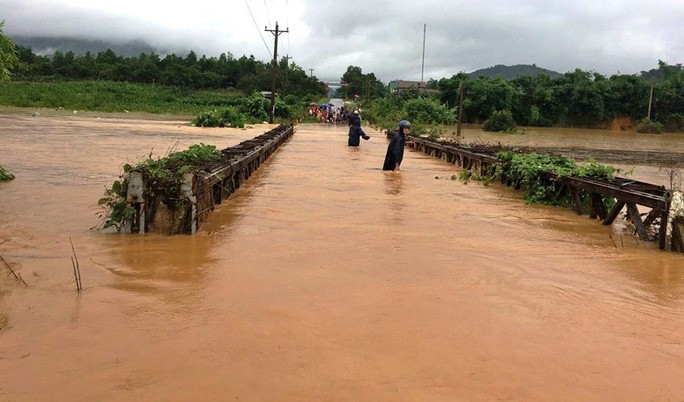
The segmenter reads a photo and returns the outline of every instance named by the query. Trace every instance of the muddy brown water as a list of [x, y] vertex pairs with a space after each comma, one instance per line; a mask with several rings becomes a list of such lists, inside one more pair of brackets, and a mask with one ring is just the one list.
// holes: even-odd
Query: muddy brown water
[[[346, 147], [346, 128], [304, 124], [238, 191], [215, 210], [196, 236], [130, 235], [97, 232], [97, 200], [120, 173], [122, 165], [201, 142], [227, 147], [267, 131], [269, 126], [256, 126], [247, 130], [190, 128], [183, 122], [68, 116], [0, 115], [0, 163], [18, 176], [15, 181], [0, 184], [0, 255], [28, 282], [28, 288], [16, 282], [3, 264], [0, 271], [0, 401], [69, 400], [327, 400], [445, 400], [565, 400], [682, 401], [684, 393], [684, 257], [636, 241], [616, 224], [610, 228], [560, 208], [527, 206], [512, 189], [450, 180], [459, 168], [419, 153], [407, 151], [402, 173], [379, 171], [387, 143], [380, 132], [369, 130], [373, 138], [354, 150]], [[73, 276], [71, 241], [81, 268], [84, 291], [77, 295]], [[635, 175], [649, 182], [662, 177], [656, 167], [635, 167]], [[562, 146], [583, 141], [584, 132], [559, 136]], [[621, 137], [607, 131], [603, 140], [609, 146]]]

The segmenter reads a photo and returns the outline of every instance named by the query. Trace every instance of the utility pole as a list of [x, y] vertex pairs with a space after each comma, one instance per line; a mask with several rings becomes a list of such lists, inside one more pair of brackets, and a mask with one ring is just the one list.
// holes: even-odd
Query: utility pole
[[650, 122], [651, 112], [652, 102], [654, 86], [654, 81], [652, 80], [651, 82], [649, 99], [647, 117], [647, 118]]
[[424, 24], [424, 33], [423, 42], [422, 61], [421, 76], [421, 80], [418, 87], [419, 89], [419, 95], [420, 93], [420, 84], [421, 86], [424, 80], [424, 71], [425, 51], [425, 46], [426, 28], [426, 24]]
[[316, 69], [312, 68], [309, 68], [310, 74], [311, 79], [313, 76], [313, 71]]
[[289, 60], [293, 58], [288, 55], [285, 56], [286, 65], [285, 76], [283, 90], [283, 97], [287, 95], [288, 78], [289, 64]]
[[460, 86], [459, 93], [459, 106], [458, 111], [457, 134], [457, 144], [461, 143], [460, 142], [461, 132], [462, 119], [463, 111], [463, 102], [465, 86], [465, 81], [463, 81]]
[[272, 64], [271, 79], [271, 110], [269, 123], [274, 124], [275, 102], [276, 80], [277, 60], [278, 36], [283, 33], [289, 33], [289, 28], [284, 31], [279, 30], [278, 22], [276, 21], [275, 30], [271, 30], [265, 27], [265, 31], [270, 32], [274, 35], [274, 48]]

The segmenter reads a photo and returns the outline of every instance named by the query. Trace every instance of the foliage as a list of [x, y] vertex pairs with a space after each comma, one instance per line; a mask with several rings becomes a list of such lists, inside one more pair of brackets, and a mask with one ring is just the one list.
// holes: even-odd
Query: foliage
[[362, 116], [368, 123], [375, 124], [385, 129], [396, 129], [399, 121], [404, 118], [403, 106], [402, 102], [395, 98], [391, 97], [392, 98], [383, 98], [370, 101], [364, 101], [362, 105]]
[[[143, 53], [136, 57], [125, 57], [117, 55], [110, 49], [93, 54], [78, 55], [71, 51], [57, 51], [50, 55], [37, 55], [29, 48], [17, 46], [19, 65], [15, 75], [17, 80], [101, 80], [148, 84], [158, 84], [196, 90], [201, 89], [220, 90], [230, 88], [238, 89], [247, 94], [257, 91], [270, 91], [272, 62], [257, 61], [254, 56], [235, 58], [229, 53], [222, 54], [218, 57], [197, 56], [193, 50], [183, 57], [170, 53], [163, 58], [154, 53], [147, 54]], [[322, 93], [324, 84], [317, 79], [306, 75], [305, 71], [294, 63], [288, 63], [288, 58], [284, 58], [276, 66], [277, 83], [276, 92], [280, 94], [290, 94], [300, 97]]]
[[453, 124], [456, 120], [455, 111], [446, 107], [445, 105], [441, 104], [436, 100], [430, 98], [418, 97], [405, 102], [403, 106], [403, 110], [407, 119], [411, 121], [430, 124]]
[[[573, 201], [571, 195], [561, 187], [558, 178], [566, 176], [614, 178], [616, 170], [611, 166], [601, 165], [592, 161], [579, 166], [573, 159], [560, 156], [532, 153], [518, 153], [511, 151], [502, 151], [497, 154], [498, 161], [492, 172], [491, 179], [504, 179], [517, 188], [522, 188], [526, 190], [525, 198], [528, 202], [554, 205], [571, 206]], [[588, 194], [581, 194], [581, 198], [587, 198]]]
[[684, 132], [684, 112], [682, 113], [673, 113], [663, 118], [662, 125], [663, 130], [670, 132]]
[[19, 62], [15, 46], [12, 40], [6, 36], [4, 34], [2, 29], [4, 25], [5, 20], [0, 20], [0, 82], [5, 81], [10, 79], [11, 75], [10, 71], [16, 67]]
[[509, 110], [502, 110], [500, 111], [496, 111], [484, 122], [483, 127], [483, 131], [500, 132], [510, 132], [515, 130], [516, 126], [512, 114]]
[[[206, 127], [237, 127], [242, 128], [247, 124], [253, 124], [268, 121], [270, 117], [271, 100], [264, 98], [260, 93], [256, 93], [248, 98], [242, 98], [235, 102], [235, 106], [213, 111], [201, 113], [192, 120], [191, 124], [195, 126]], [[296, 105], [290, 105], [279, 99], [275, 103], [275, 117], [282, 119], [289, 119], [295, 116]], [[304, 108], [300, 108], [300, 116], [305, 114]]]
[[16, 177], [14, 175], [6, 170], [0, 165], [0, 181], [7, 181], [12, 180]]
[[270, 100], [264, 97], [258, 93], [254, 93], [251, 97], [244, 99], [240, 106], [240, 111], [246, 116], [255, 121], [259, 121], [259, 122], [268, 120], [270, 115]]
[[363, 99], [372, 99], [384, 97], [386, 92], [385, 86], [373, 73], [363, 74], [361, 67], [350, 65], [341, 78], [341, 82], [345, 85], [338, 89], [335, 95], [338, 97], [343, 97], [345, 93], [346, 93], [350, 99], [357, 95]]
[[191, 121], [191, 125], [201, 127], [226, 127], [245, 128], [245, 115], [241, 114], [237, 107], [229, 107], [224, 109], [201, 113]]
[[442, 130], [440, 128], [436, 127], [430, 127], [432, 128], [428, 129], [428, 137], [431, 139], [436, 139], [440, 138], [442, 134]]
[[[197, 99], [208, 104], [202, 107], [185, 98], [187, 93], [200, 91], [216, 93], [236, 90], [243, 96], [271, 89], [271, 61], [261, 62], [252, 56], [236, 58], [228, 52], [216, 57], [199, 56], [191, 51], [185, 56], [170, 54], [163, 57], [153, 53], [130, 57], [119, 56], [109, 49], [95, 54], [78, 55], [71, 51], [63, 52], [57, 51], [50, 55], [36, 55], [30, 48], [15, 46], [9, 53], [0, 49], [0, 67], [4, 73], [8, 67], [2, 57], [12, 53], [18, 62], [12, 71], [12, 80], [38, 82], [44, 85], [65, 81], [123, 83], [120, 85], [139, 85], [161, 86], [185, 93], [171, 96], [176, 99], [181, 98], [184, 105], [164, 98], [150, 100], [130, 94], [112, 93], [97, 85], [83, 92], [83, 100], [68, 93], [69, 99], [62, 99], [61, 87], [50, 87], [48, 95], [43, 88], [23, 88], [21, 97], [11, 97], [4, 93], [7, 87], [0, 87], [0, 103], [26, 107], [61, 107], [77, 109], [109, 111], [137, 110], [158, 113], [184, 113], [196, 115], [209, 110], [222, 109], [236, 104], [219, 99]], [[522, 76], [508, 80], [502, 76], [474, 78], [465, 73], [428, 82], [428, 86], [439, 91], [439, 101], [447, 111], [459, 105], [459, 88], [465, 87], [462, 115], [463, 123], [483, 123], [497, 110], [510, 110], [516, 124], [528, 126], [606, 127], [615, 117], [630, 117], [634, 122], [643, 119], [648, 111], [650, 89], [653, 84], [652, 120], [662, 124], [666, 131], [684, 131], [684, 69], [681, 64], [671, 65], [659, 60], [658, 69], [639, 75], [615, 75], [608, 77], [589, 71], [577, 70], [556, 76], [534, 66], [516, 66], [530, 70]], [[350, 66], [340, 79], [345, 84], [336, 95], [359, 95], [369, 113], [365, 117], [384, 127], [393, 128], [398, 120], [405, 117], [404, 105], [419, 95], [408, 90], [391, 98], [384, 84], [372, 73], [364, 73], [360, 67]], [[326, 85], [284, 57], [276, 65], [276, 91], [281, 97], [296, 96], [300, 101], [277, 102], [275, 114], [284, 119], [304, 117], [305, 105], [323, 95], [327, 96]], [[412, 104], [409, 111], [420, 115], [413, 119], [428, 124], [438, 119]], [[374, 102], [388, 100], [389, 108], [371, 107]], [[148, 88], [143, 92], [156, 92]], [[102, 96], [93, 95], [99, 91]]]
[[98, 205], [102, 206], [103, 210], [99, 215], [104, 221], [101, 228], [115, 227], [118, 231], [122, 230], [126, 222], [132, 222], [136, 210], [127, 204], [126, 195], [128, 184], [127, 172], [125, 172], [126, 178], [120, 181], [114, 181], [111, 188], [106, 188], [104, 196], [98, 200]]
[[69, 81], [67, 82], [8, 82], [0, 83], [0, 104], [37, 108], [63, 108], [69, 110], [80, 110], [110, 112], [136, 111], [154, 113], [195, 114], [210, 108], [230, 106], [239, 102], [241, 93], [232, 91], [196, 91], [151, 84], [136, 84], [107, 81]]
[[492, 79], [486, 79], [482, 78], [469, 82], [466, 86], [468, 96], [464, 98], [464, 113], [474, 122], [483, 122], [490, 117], [493, 112], [500, 110], [512, 110], [513, 106], [513, 102], [516, 95], [516, 88], [502, 77], [497, 77]]
[[152, 201], [152, 197], [166, 205], [170, 210], [174, 210], [178, 205], [183, 175], [188, 172], [196, 171], [206, 168], [209, 164], [217, 162], [224, 158], [223, 154], [212, 145], [206, 145], [201, 143], [190, 146], [188, 150], [170, 153], [167, 157], [156, 159], [149, 158], [140, 162], [135, 167], [127, 164], [123, 167], [123, 173], [120, 180], [115, 181], [110, 188], [106, 189], [104, 195], [97, 203], [105, 208], [101, 215], [104, 221], [103, 228], [116, 227], [120, 231], [125, 223], [132, 220], [135, 210], [127, 205], [126, 198], [130, 171], [136, 170], [142, 173], [146, 191], [146, 196], [151, 198], [145, 202], [149, 209], [153, 208], [156, 203]]
[[658, 134], [663, 132], [663, 124], [655, 122], [647, 118], [639, 122], [635, 129], [636, 132], [641, 133], [654, 133]]
[[[207, 110], [221, 110], [233, 107], [237, 108], [244, 122], [262, 122], [268, 119], [268, 112], [270, 108], [270, 102], [258, 93], [246, 98], [239, 92], [231, 90], [220, 91], [186, 90], [176, 87], [168, 87], [159, 85], [123, 83], [108, 81], [71, 81], [67, 82], [0, 82], [0, 104], [5, 104], [23, 107], [110, 112], [125, 112], [129, 111], [155, 113], [184, 114], [205, 114]], [[289, 105], [277, 98], [276, 103], [276, 116], [286, 119], [304, 115], [306, 110], [303, 104]]]
[[[522, 76], [506, 82], [502, 77], [471, 79], [465, 72], [437, 81], [436, 85], [440, 92], [440, 100], [447, 105], [458, 105], [460, 85], [465, 85], [463, 123], [478, 123], [484, 121], [495, 110], [511, 110], [514, 119], [518, 124], [530, 126], [554, 126], [605, 127], [613, 118], [625, 116], [635, 120], [642, 120], [648, 112], [649, 89], [651, 85], [646, 76], [630, 75], [614, 75], [608, 78], [596, 73], [577, 70], [552, 78], [545, 74], [534, 76]], [[684, 131], [684, 111], [681, 101], [684, 97], [684, 69], [681, 64], [670, 66], [660, 60], [657, 74], [648, 73], [659, 78], [654, 84], [652, 111], [653, 120], [662, 123], [667, 131]]]

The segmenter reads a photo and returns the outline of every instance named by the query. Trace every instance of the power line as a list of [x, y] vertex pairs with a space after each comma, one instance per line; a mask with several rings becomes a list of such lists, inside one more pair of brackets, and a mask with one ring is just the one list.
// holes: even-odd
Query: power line
[[[289, 29], [289, 4], [288, 0], [286, 0], [285, 5], [286, 3], [286, 20], [287, 26]], [[290, 37], [290, 35], [287, 36], [288, 40], [288, 54], [291, 54]]]
[[268, 9], [269, 8], [267, 4], [266, 5], [266, 0], [264, 0], [264, 4], [265, 10], [267, 17], [267, 21], [269, 26], [271, 26], [271, 22], [270, 15]]
[[248, 9], [252, 19], [263, 42], [266, 48], [269, 55], [273, 55], [269, 48], [261, 31], [255, 19], [251, 9], [247, 0], [245, 0], [245, 3]]

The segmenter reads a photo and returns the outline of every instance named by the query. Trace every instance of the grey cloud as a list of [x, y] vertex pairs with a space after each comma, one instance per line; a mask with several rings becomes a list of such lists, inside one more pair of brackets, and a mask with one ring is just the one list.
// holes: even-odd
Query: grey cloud
[[[671, 63], [681, 63], [684, 56], [684, 3], [679, 0], [665, 0], [653, 4], [644, 0], [579, 0], [571, 2], [547, 0], [438, 1], [428, 0], [409, 2], [360, 0], [350, 0], [340, 3], [304, 2], [302, 15], [292, 17], [291, 35], [283, 35], [278, 55], [289, 54], [304, 71], [314, 67], [316, 76], [327, 81], [338, 80], [350, 64], [361, 67], [364, 73], [372, 72], [384, 82], [397, 78], [420, 79], [422, 60], [423, 24], [427, 24], [425, 60], [425, 78], [441, 78], [498, 64], [531, 64], [565, 73], [578, 68], [608, 75], [617, 73], [630, 74], [657, 67], [658, 59]], [[179, 51], [191, 49], [211, 57], [229, 51], [237, 57], [251, 54], [264, 61], [270, 59], [261, 38], [272, 48], [272, 36], [260, 32], [263, 21], [246, 31], [224, 31], [237, 20], [252, 20], [246, 8], [235, 4], [232, 15], [225, 15], [224, 27], [190, 20], [180, 26], [166, 25], [143, 14], [124, 15], [101, 11], [93, 4], [85, 8], [69, 7], [58, 1], [24, 0], [0, 0], [0, 7], [6, 20], [5, 33], [26, 36], [77, 36], [92, 39], [126, 42], [142, 40], [154, 47]], [[251, 1], [255, 8], [261, 2]]]

